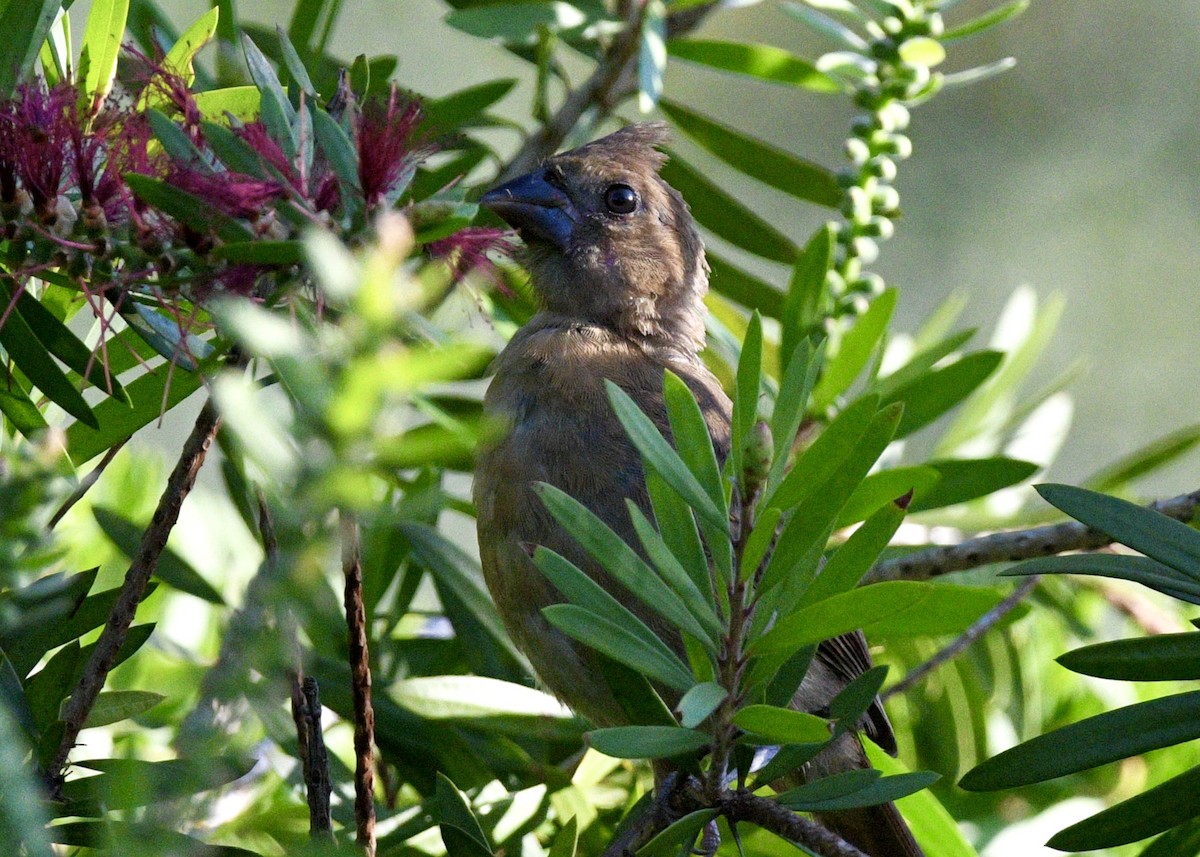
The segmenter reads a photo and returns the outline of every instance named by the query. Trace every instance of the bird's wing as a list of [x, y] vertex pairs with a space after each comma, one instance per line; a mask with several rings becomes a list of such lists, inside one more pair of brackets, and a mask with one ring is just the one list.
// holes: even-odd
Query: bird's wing
[[[874, 666], [863, 631], [855, 631], [822, 642], [818, 647], [817, 655], [829, 668], [832, 672], [847, 683], [852, 681]], [[897, 747], [894, 732], [880, 700], [877, 696], [865, 713], [863, 726], [868, 736], [890, 755], [896, 755]]]

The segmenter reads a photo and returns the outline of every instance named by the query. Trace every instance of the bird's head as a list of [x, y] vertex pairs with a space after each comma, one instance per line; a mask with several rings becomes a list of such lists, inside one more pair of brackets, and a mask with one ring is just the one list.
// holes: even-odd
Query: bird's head
[[624, 335], [696, 349], [704, 345], [702, 298], [707, 288], [708, 271], [703, 245], [687, 206], [680, 195], [657, 175], [666, 157], [655, 148], [667, 140], [663, 124], [634, 124], [599, 140], [548, 159], [539, 169], [499, 186], [483, 196], [481, 202], [518, 230], [526, 246], [525, 260], [534, 287], [547, 310], [611, 328]]

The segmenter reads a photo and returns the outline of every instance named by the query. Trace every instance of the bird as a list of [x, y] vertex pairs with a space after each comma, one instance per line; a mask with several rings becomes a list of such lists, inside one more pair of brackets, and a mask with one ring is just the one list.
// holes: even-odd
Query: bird
[[[639, 545], [626, 503], [627, 497], [651, 515], [642, 459], [609, 404], [605, 383], [610, 380], [627, 393], [669, 438], [663, 391], [665, 369], [682, 378], [698, 402], [719, 460], [729, 453], [732, 403], [702, 360], [709, 269], [698, 228], [683, 197], [659, 176], [669, 132], [661, 122], [629, 125], [579, 148], [550, 157], [538, 169], [484, 193], [479, 202], [517, 230], [538, 310], [497, 356], [484, 402], [485, 415], [500, 425], [499, 434], [478, 453], [473, 492], [483, 576], [505, 627], [546, 688], [598, 727], [627, 725], [625, 710], [604, 678], [596, 654], [551, 626], [541, 609], [564, 600], [531, 561], [530, 546], [539, 544], [564, 556], [602, 585], [678, 652], [683, 650], [678, 633], [611, 579], [550, 514], [537, 495], [537, 483], [549, 483], [577, 499], [634, 548]], [[856, 632], [822, 643], [791, 707], [820, 714], [842, 688], [873, 665], [864, 637]], [[918, 857], [922, 852], [893, 804], [821, 815], [820, 821], [872, 857]], [[800, 780], [869, 766], [857, 735], [847, 732], [796, 774]], [[894, 753], [896, 740], [878, 699], [859, 726], [879, 744]]]

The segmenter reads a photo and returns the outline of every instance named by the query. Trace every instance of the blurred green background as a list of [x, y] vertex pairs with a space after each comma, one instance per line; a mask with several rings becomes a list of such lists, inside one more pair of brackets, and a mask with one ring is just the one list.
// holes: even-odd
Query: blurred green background
[[[1149, 0], [1035, 0], [1027, 12], [1005, 25], [950, 47], [948, 72], [1014, 55], [1018, 66], [996, 78], [943, 95], [913, 113], [914, 158], [901, 165], [898, 183], [904, 213], [894, 240], [884, 245], [876, 270], [902, 289], [898, 328], [911, 329], [950, 293], [960, 289], [970, 298], [962, 319], [985, 336], [1015, 287], [1027, 283], [1043, 296], [1059, 290], [1068, 298], [1064, 321], [1031, 383], [1037, 388], [1082, 358], [1087, 370], [1074, 382], [1075, 424], [1049, 479], [1078, 483], [1107, 462], [1198, 418], [1194, 370], [1200, 314], [1195, 296], [1200, 275], [1200, 77], [1200, 4]], [[399, 53], [398, 83], [431, 96], [506, 74], [522, 80], [497, 112], [526, 118], [532, 92], [530, 68], [502, 49], [445, 26], [446, 5], [438, 0], [356, 0], [338, 21], [331, 44], [338, 55]], [[753, 83], [672, 59], [665, 94], [819, 162], [839, 167], [850, 114], [846, 100]], [[830, 49], [771, 3], [712, 13], [696, 37], [765, 41], [813, 58]], [[801, 243], [822, 216], [769, 189], [742, 181], [738, 195]], [[1142, 485], [1146, 494], [1169, 495], [1193, 489], [1200, 455], [1194, 454]], [[260, 0], [237, 5], [242, 18], [270, 25], [289, 21], [293, 0]], [[161, 8], [183, 25], [208, 8], [207, 0], [163, 0]], [[967, 0], [947, 14], [950, 23], [966, 19], [995, 4]], [[681, 143], [692, 158], [735, 186], [735, 174]], [[516, 149], [516, 135], [497, 130], [494, 143]], [[72, 19], [82, 23], [87, 3], [81, 0]], [[587, 68], [582, 62], [569, 70], [582, 78]], [[773, 213], [794, 210], [791, 222]]]

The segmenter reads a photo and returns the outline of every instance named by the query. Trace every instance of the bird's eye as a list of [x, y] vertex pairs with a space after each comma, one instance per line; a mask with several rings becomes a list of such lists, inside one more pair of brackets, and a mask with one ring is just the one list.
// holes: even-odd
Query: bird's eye
[[616, 214], [630, 214], [636, 209], [638, 200], [637, 193], [630, 186], [623, 184], [615, 184], [608, 187], [605, 192], [604, 199], [605, 205], [609, 212]]

